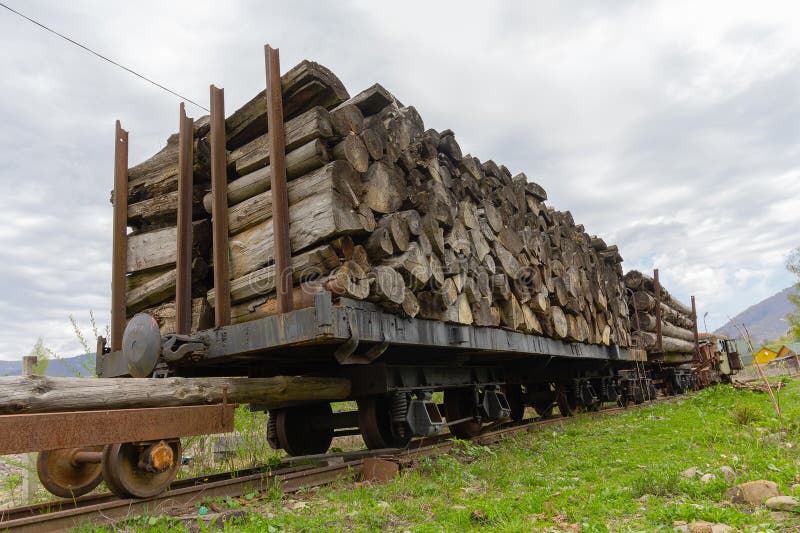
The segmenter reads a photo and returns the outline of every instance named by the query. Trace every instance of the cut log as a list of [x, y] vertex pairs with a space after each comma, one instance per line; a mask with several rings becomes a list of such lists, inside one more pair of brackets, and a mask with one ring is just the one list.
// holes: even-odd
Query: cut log
[[364, 179], [364, 195], [363, 202], [375, 212], [386, 214], [399, 210], [405, 197], [405, 182], [403, 176], [394, 166], [390, 166], [382, 161], [376, 161], [370, 165]]
[[399, 255], [387, 258], [381, 264], [392, 267], [402, 274], [408, 285], [413, 287], [419, 285], [425, 285], [430, 279], [432, 275], [428, 258], [422, 254], [417, 243], [411, 243], [407, 251]]
[[[694, 343], [694, 334], [693, 330], [685, 329], [670, 323], [662, 320], [662, 336], [666, 336], [684, 340]], [[638, 327], [645, 331], [652, 332], [656, 332], [657, 322], [656, 317], [647, 313], [639, 313], [638, 316], [634, 321], [634, 328]]]
[[[175, 301], [162, 304], [154, 308], [145, 309], [143, 312], [152, 316], [158, 324], [162, 335], [171, 334], [176, 332], [176, 320]], [[192, 298], [192, 308], [191, 325], [190, 330], [192, 333], [210, 328], [213, 324], [213, 311], [205, 298]]]
[[567, 337], [568, 331], [568, 323], [565, 315], [561, 308], [557, 306], [550, 306], [546, 312], [548, 321], [553, 334], [556, 338], [563, 338]]
[[[288, 204], [292, 206], [305, 199], [325, 191], [335, 190], [351, 200], [354, 205], [358, 205], [360, 198], [360, 177], [349, 163], [342, 161], [334, 161], [287, 184]], [[229, 230], [230, 234], [236, 234], [256, 224], [272, 217], [272, 195], [270, 190], [251, 197], [229, 208]]]
[[276, 406], [295, 401], [343, 400], [350, 395], [350, 383], [347, 379], [291, 376], [280, 376], [265, 378], [182, 378], [178, 377], [162, 378], [105, 378], [95, 379], [64, 377], [26, 376], [26, 377], [0, 377], [0, 414], [15, 414], [137, 408], [146, 408], [203, 405], [223, 402], [223, 394], [229, 403], [254, 403]]
[[[262, 296], [233, 305], [231, 309], [232, 324], [241, 323], [279, 314], [278, 307], [278, 298], [274, 295]], [[302, 309], [312, 307], [315, 302], [315, 296], [322, 289], [321, 282], [310, 282], [302, 285], [296, 286], [292, 288], [293, 300], [293, 310]]]
[[334, 130], [337, 135], [344, 137], [353, 134], [358, 135], [362, 133], [364, 128], [364, 116], [358, 106], [350, 102], [345, 102], [334, 109], [330, 113]]
[[[293, 283], [298, 284], [303, 282], [319, 280], [325, 277], [335, 268], [340, 265], [340, 260], [333, 248], [327, 244], [311, 250], [292, 256], [291, 261]], [[257, 270], [231, 281], [231, 302], [237, 303], [273, 293], [275, 288], [274, 264]], [[207, 298], [211, 306], [215, 307], [215, 289], [211, 289], [207, 294]]]
[[360, 173], [366, 172], [370, 166], [370, 155], [368, 150], [361, 137], [353, 133], [345, 136], [333, 149], [333, 157], [338, 160], [346, 160]]
[[[345, 234], [364, 231], [364, 224], [350, 202], [335, 190], [328, 190], [300, 201], [289, 210], [289, 237], [292, 253], [297, 253], [309, 247]], [[270, 218], [232, 237], [230, 241], [231, 259], [231, 275], [235, 279], [266, 265], [274, 260], [274, 252], [272, 218]]]
[[365, 270], [356, 261], [345, 261], [342, 265], [335, 269], [330, 275], [325, 285], [326, 289], [337, 295], [362, 300], [367, 298], [370, 293], [370, 280]]
[[[317, 106], [284, 124], [285, 147], [287, 154], [304, 145], [316, 139], [325, 139], [333, 137], [333, 127], [329, 113], [322, 107]], [[233, 167], [238, 175], [242, 176], [269, 164], [271, 145], [270, 135], [265, 134], [244, 145], [230, 152], [228, 156], [228, 165]]]
[[[287, 180], [291, 180], [323, 166], [330, 161], [330, 156], [325, 145], [316, 139], [286, 154], [286, 166]], [[229, 205], [233, 205], [266, 191], [270, 190], [271, 184], [271, 167], [267, 166], [258, 169], [229, 183], [227, 191]], [[204, 198], [204, 206], [207, 212], [211, 212], [211, 196], [209, 192]]]
[[[177, 252], [177, 227], [168, 227], [153, 231], [128, 234], [127, 245], [127, 272], [131, 273], [169, 266], [174, 266]], [[210, 246], [210, 223], [207, 219], [192, 223], [192, 248], [194, 257], [208, 257]]]
[[[171, 267], [164, 269], [135, 274], [128, 277], [128, 289], [126, 293], [126, 312], [128, 317], [146, 308], [157, 305], [175, 296], [176, 278], [176, 269]], [[193, 283], [200, 281], [208, 273], [208, 266], [202, 258], [195, 258], [192, 262], [192, 279]], [[141, 282], [134, 278], [144, 278]]]
[[[303, 61], [281, 76], [281, 85], [283, 100], [283, 112], [284, 120], [290, 119], [315, 106], [319, 106], [329, 109], [348, 99], [349, 95], [340, 80], [333, 73], [323, 66], [310, 61]], [[267, 102], [265, 89], [226, 119], [226, 133], [228, 149], [233, 149], [243, 145], [258, 136], [267, 133]]]
[[[694, 351], [695, 347], [694, 343], [686, 340], [669, 337], [662, 335], [662, 348], [664, 352], [691, 353]], [[631, 334], [637, 346], [648, 351], [655, 350], [657, 346], [657, 339], [654, 333], [642, 331], [638, 331]]]
[[376, 266], [369, 272], [370, 288], [370, 293], [376, 301], [385, 301], [397, 304], [402, 304], [406, 298], [406, 287], [402, 275], [392, 268], [387, 266]]

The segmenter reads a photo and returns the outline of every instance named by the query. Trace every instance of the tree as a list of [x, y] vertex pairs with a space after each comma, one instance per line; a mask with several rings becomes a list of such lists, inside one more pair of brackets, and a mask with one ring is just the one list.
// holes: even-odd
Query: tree
[[787, 315], [787, 319], [790, 326], [790, 334], [796, 339], [800, 339], [800, 246], [791, 253], [787, 262], [787, 269], [795, 275], [797, 279], [795, 287], [799, 292], [790, 293], [788, 297], [794, 308], [794, 312]]

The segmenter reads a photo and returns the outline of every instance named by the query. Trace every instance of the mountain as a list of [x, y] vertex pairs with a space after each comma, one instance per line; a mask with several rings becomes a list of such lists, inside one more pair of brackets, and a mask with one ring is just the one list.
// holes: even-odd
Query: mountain
[[785, 320], [785, 315], [793, 311], [793, 307], [788, 298], [789, 294], [797, 291], [793, 287], [789, 287], [772, 296], [767, 298], [756, 304], [749, 307], [723, 326], [713, 332], [733, 338], [741, 337], [733, 324], [740, 325], [744, 324], [749, 332], [756, 350], [760, 346], [776, 339], [786, 333], [788, 329], [788, 324]]
[[[84, 354], [68, 358], [54, 359], [50, 359], [45, 374], [49, 376], [59, 377], [86, 376], [90, 375], [84, 366], [94, 367], [94, 354]], [[21, 361], [0, 361], [0, 376], [19, 376], [21, 373]]]

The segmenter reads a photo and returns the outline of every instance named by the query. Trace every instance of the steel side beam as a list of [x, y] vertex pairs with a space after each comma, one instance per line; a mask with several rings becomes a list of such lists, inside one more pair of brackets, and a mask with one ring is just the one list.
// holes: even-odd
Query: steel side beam
[[148, 441], [196, 435], [227, 433], [233, 431], [234, 404], [217, 404], [213, 405], [69, 412], [6, 415], [0, 415], [0, 455], [14, 454], [57, 449], [102, 445], [124, 442]]

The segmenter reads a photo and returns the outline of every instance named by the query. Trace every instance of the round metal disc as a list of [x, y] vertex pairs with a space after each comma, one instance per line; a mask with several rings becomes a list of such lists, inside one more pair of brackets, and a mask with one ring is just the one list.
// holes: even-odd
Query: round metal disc
[[111, 492], [120, 497], [150, 498], [157, 495], [166, 490], [177, 474], [181, 461], [181, 446], [179, 441], [172, 441], [168, 443], [172, 448], [174, 461], [171, 467], [162, 472], [155, 473], [139, 468], [139, 457], [142, 446], [131, 443], [113, 444], [106, 447], [104, 454], [102, 473], [104, 481]]
[[[474, 414], [474, 391], [471, 389], [449, 389], [444, 392], [445, 417], [448, 422], [465, 418]], [[481, 431], [481, 423], [474, 420], [468, 420], [448, 427], [450, 431], [455, 437], [462, 439], [468, 439], [477, 436]]]
[[334, 432], [332, 407], [329, 402], [310, 405], [304, 405], [277, 410], [275, 414], [276, 418], [276, 431], [279, 444], [290, 456], [295, 456], [326, 453], [331, 444]]
[[365, 398], [358, 399], [358, 412], [359, 428], [365, 444], [369, 449], [402, 448], [406, 446], [411, 438], [410, 431], [406, 431], [406, 435], [402, 438], [395, 435], [391, 427], [391, 415], [389, 407], [389, 399], [385, 396], [373, 396]]
[[86, 463], [75, 465], [72, 461], [73, 454], [77, 451], [102, 451], [102, 446], [75, 449], [65, 449], [39, 452], [37, 459], [37, 472], [42, 485], [51, 493], [58, 497], [71, 499], [88, 493], [98, 486], [102, 479], [102, 465], [98, 463]]
[[144, 313], [137, 313], [129, 322], [124, 331], [122, 343], [122, 350], [130, 375], [137, 378], [148, 377], [152, 374], [161, 352], [161, 336], [158, 324], [152, 316]]

